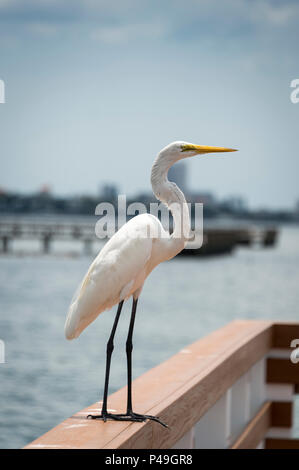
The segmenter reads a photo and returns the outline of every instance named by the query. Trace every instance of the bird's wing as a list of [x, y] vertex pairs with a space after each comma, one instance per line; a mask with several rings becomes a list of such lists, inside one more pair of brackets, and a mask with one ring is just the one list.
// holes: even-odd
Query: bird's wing
[[68, 313], [65, 328], [66, 337], [69, 339], [76, 337], [103, 311], [110, 308], [117, 303], [131, 295], [134, 290], [142, 286], [146, 273], [146, 266], [151, 256], [152, 248], [152, 239], [144, 236], [144, 230], [151, 219], [141, 216], [136, 217], [122, 227], [106, 244], [92, 263], [81, 284], [79, 289], [72, 302]]

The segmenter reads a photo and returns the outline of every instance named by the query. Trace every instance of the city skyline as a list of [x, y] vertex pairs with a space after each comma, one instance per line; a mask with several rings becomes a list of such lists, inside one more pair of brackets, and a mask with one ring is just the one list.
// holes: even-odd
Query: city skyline
[[[168, 176], [170, 181], [174, 182], [178, 185], [185, 195], [187, 201], [197, 201], [205, 202], [209, 205], [218, 204], [238, 205], [247, 210], [272, 210], [293, 211], [298, 212], [299, 202], [299, 198], [294, 201], [289, 207], [282, 208], [273, 206], [259, 205], [250, 207], [243, 193], [231, 193], [220, 196], [209, 188], [195, 189], [190, 188], [190, 181], [188, 177], [188, 163], [181, 161], [170, 169]], [[47, 195], [52, 198], [70, 200], [74, 200], [82, 198], [90, 198], [101, 201], [106, 201], [117, 200], [118, 195], [125, 195], [129, 201], [137, 201], [144, 198], [156, 200], [151, 188], [124, 193], [115, 181], [105, 181], [99, 183], [94, 191], [90, 190], [87, 192], [73, 192], [66, 194], [55, 192], [51, 186], [46, 183], [40, 184], [38, 187], [28, 191], [13, 191], [0, 186], [0, 196], [8, 196], [17, 195], [21, 197], [31, 197]], [[179, 173], [182, 169], [182, 174]]]
[[[97, 188], [93, 191], [90, 189], [86, 192], [77, 192], [61, 193], [54, 191], [52, 187], [46, 183], [40, 184], [38, 187], [31, 190], [21, 191], [0, 187], [0, 195], [8, 196], [15, 195], [26, 197], [41, 195], [46, 194], [53, 198], [72, 199], [88, 197], [103, 200], [111, 201], [110, 197], [103, 199], [103, 188], [110, 188], [109, 190], [114, 192], [118, 195], [124, 195], [128, 197], [128, 200], [137, 200], [140, 195], [155, 199], [155, 197], [152, 192], [151, 188], [138, 190], [125, 193], [122, 191], [118, 184], [112, 181], [106, 181], [100, 183]], [[220, 195], [208, 188], [196, 189], [191, 189], [187, 186], [187, 192], [184, 191], [187, 200], [195, 198], [199, 198], [203, 197], [218, 203], [222, 202], [237, 201], [237, 200], [242, 201], [242, 204], [251, 210], [267, 210], [298, 211], [299, 203], [299, 198], [294, 200], [290, 205], [282, 207], [273, 205], [266, 205], [258, 204], [249, 206], [248, 202], [243, 193], [231, 193]], [[176, 178], [172, 178], [169, 180], [177, 183]]]

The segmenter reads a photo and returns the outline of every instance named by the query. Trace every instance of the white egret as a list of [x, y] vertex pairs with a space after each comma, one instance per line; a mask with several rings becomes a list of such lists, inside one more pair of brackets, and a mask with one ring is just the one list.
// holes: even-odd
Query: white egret
[[[151, 419], [165, 425], [157, 416], [143, 415], [133, 412], [132, 403], [132, 338], [138, 299], [146, 278], [159, 263], [172, 258], [183, 249], [188, 239], [190, 230], [190, 221], [188, 208], [184, 195], [175, 183], [169, 181], [167, 175], [169, 168], [176, 162], [186, 157], [215, 152], [231, 152], [235, 149], [197, 145], [184, 142], [173, 142], [160, 151], [152, 167], [151, 176], [152, 189], [157, 199], [166, 204], [172, 213], [174, 224], [174, 229], [172, 235], [165, 231], [160, 223], [159, 219], [150, 214], [142, 214], [135, 217], [119, 229], [101, 250], [91, 265], [81, 284], [79, 289], [70, 306], [65, 325], [65, 335], [67, 339], [74, 339], [102, 312], [118, 304], [118, 308], [110, 336], [107, 344], [105, 381], [102, 411], [100, 415], [91, 417], [105, 420], [110, 419], [121, 421], [135, 421], [140, 422]], [[126, 344], [127, 364], [127, 412], [123, 414], [112, 414], [107, 412], [107, 400], [111, 358], [114, 347], [114, 337], [124, 301], [133, 296], [132, 312]]]

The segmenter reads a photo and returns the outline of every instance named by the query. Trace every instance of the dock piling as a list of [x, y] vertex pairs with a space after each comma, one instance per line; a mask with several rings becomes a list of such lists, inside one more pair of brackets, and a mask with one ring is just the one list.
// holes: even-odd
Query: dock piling
[[48, 254], [50, 251], [50, 244], [52, 237], [51, 233], [47, 232], [49, 233], [45, 233], [42, 240], [43, 248], [43, 252], [44, 254]]
[[10, 244], [11, 238], [9, 236], [5, 235], [2, 238], [3, 253], [8, 253], [10, 250]]

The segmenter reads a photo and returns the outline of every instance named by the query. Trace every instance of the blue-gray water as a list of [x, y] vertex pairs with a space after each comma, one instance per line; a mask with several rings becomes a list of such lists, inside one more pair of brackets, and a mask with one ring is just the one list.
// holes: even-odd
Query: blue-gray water
[[[58, 256], [10, 256], [0, 257], [0, 338], [6, 342], [6, 364], [0, 364], [0, 448], [19, 448], [45, 432], [71, 414], [101, 398], [104, 373], [106, 344], [115, 312], [105, 312], [86, 330], [78, 340], [66, 342], [63, 332], [66, 311], [73, 293], [91, 261], [87, 256], [74, 257]], [[151, 275], [147, 281], [139, 304], [134, 341], [134, 374], [137, 376], [169, 357], [188, 344], [236, 318], [257, 319], [299, 320], [299, 228], [282, 228], [278, 246], [273, 249], [239, 248], [233, 255], [201, 259], [179, 258], [160, 265]], [[129, 317], [129, 305], [125, 306], [116, 339], [116, 347], [113, 359], [110, 392], [126, 384], [125, 343]]]

